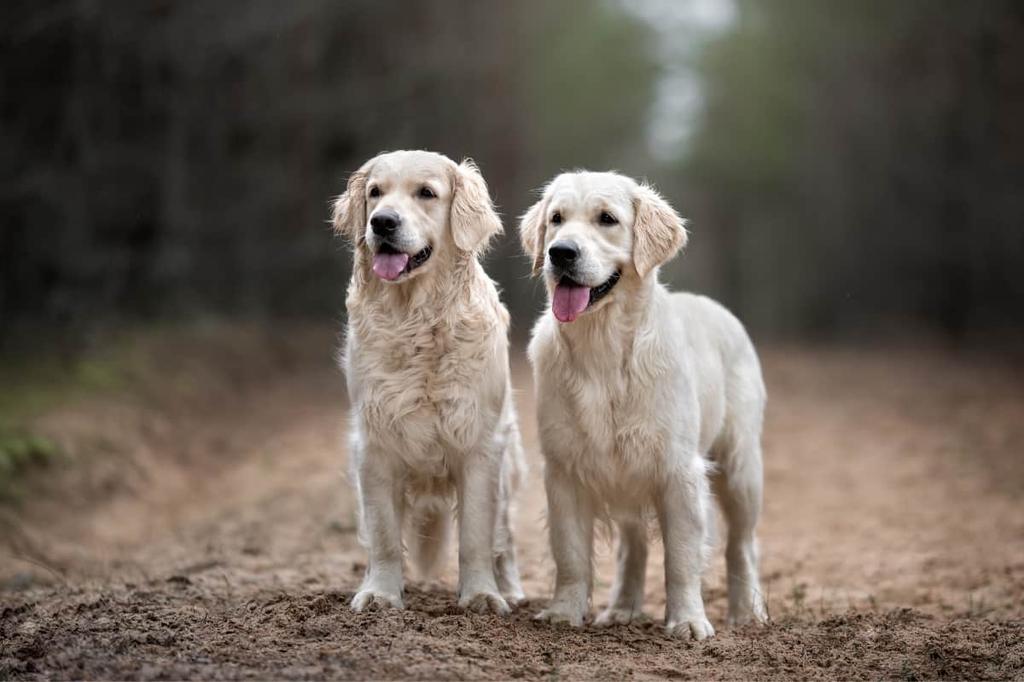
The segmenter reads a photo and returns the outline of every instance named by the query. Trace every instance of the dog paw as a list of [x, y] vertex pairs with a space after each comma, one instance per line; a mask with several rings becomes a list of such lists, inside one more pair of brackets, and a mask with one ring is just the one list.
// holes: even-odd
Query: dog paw
[[496, 592], [485, 591], [481, 591], [461, 597], [459, 601], [460, 608], [471, 612], [483, 614], [490, 613], [503, 616], [508, 615], [511, 611], [509, 605], [501, 595]]
[[767, 615], [761, 610], [746, 610], [736, 613], [730, 613], [727, 620], [728, 627], [737, 627], [747, 625], [766, 625], [768, 621]]
[[714, 629], [708, 620], [704, 615], [693, 617], [668, 620], [665, 625], [666, 633], [673, 637], [677, 637], [682, 639], [699, 641], [713, 636], [715, 633]]
[[631, 608], [609, 607], [601, 612], [594, 621], [594, 624], [598, 626], [608, 626], [622, 624], [627, 624], [642, 617], [643, 615], [641, 610], [635, 610]]
[[403, 601], [401, 595], [372, 588], [361, 590], [355, 594], [350, 604], [351, 608], [354, 612], [362, 612], [368, 610], [374, 610], [391, 608], [400, 609], [404, 608]]
[[760, 597], [753, 597], [748, 605], [738, 608], [731, 608], [727, 621], [729, 627], [741, 626], [750, 624], [761, 625], [767, 624], [768, 618], [764, 604]]
[[502, 595], [510, 607], [517, 607], [526, 604], [528, 601], [522, 589], [506, 592], [502, 591]]
[[584, 620], [584, 615], [583, 611], [563, 604], [553, 604], [547, 608], [544, 609], [534, 616], [534, 620], [546, 622], [553, 624], [567, 624], [573, 627], [582, 627]]

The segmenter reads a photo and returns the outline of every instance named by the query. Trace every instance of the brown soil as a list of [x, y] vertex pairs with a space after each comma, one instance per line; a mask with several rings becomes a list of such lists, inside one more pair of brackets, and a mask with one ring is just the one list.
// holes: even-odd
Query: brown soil
[[[761, 534], [765, 583], [773, 623], [763, 628], [726, 629], [723, 560], [718, 552], [707, 575], [705, 596], [718, 636], [698, 644], [664, 637], [657, 622], [664, 604], [660, 554], [652, 553], [647, 604], [652, 621], [624, 627], [576, 630], [533, 623], [530, 617], [550, 594], [553, 568], [547, 551], [530, 379], [517, 364], [518, 399], [532, 470], [519, 504], [517, 538], [529, 604], [508, 618], [462, 614], [455, 606], [453, 566], [431, 584], [410, 580], [406, 610], [353, 615], [345, 605], [360, 580], [365, 557], [356, 540], [350, 490], [344, 480], [344, 399], [342, 379], [328, 362], [329, 336], [298, 335], [285, 349], [232, 343], [230, 354], [204, 358], [193, 346], [166, 353], [160, 381], [124, 397], [95, 400], [47, 416], [39, 426], [60, 440], [77, 461], [34, 480], [28, 499], [0, 516], [0, 678], [709, 678], [1024, 678], [1024, 376], [1015, 366], [929, 351], [878, 352], [773, 348], [763, 353], [770, 396], [766, 441], [766, 508]], [[611, 550], [602, 547], [595, 603], [601, 606], [610, 584]], [[325, 349], [317, 361], [293, 353], [300, 346]]]

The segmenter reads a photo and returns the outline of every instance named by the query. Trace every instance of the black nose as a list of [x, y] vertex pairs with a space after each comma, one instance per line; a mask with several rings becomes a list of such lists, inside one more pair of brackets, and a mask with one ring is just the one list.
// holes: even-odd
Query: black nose
[[370, 222], [374, 234], [383, 237], [393, 234], [402, 221], [397, 212], [387, 209], [383, 209], [378, 211], [371, 217]]
[[560, 267], [567, 267], [572, 265], [579, 255], [579, 248], [575, 243], [568, 241], [557, 241], [550, 246], [548, 253], [550, 259], [553, 265]]

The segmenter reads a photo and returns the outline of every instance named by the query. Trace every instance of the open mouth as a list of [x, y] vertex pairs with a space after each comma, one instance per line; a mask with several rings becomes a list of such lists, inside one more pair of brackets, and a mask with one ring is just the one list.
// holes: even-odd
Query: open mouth
[[563, 276], [556, 286], [552, 301], [552, 310], [556, 318], [561, 322], [571, 322], [578, 318], [584, 311], [609, 293], [618, 281], [621, 275], [620, 271], [616, 271], [603, 283], [596, 287], [586, 287], [567, 277]]
[[373, 258], [372, 270], [377, 276], [387, 281], [394, 281], [414, 270], [425, 263], [430, 257], [433, 249], [429, 246], [412, 255], [400, 251], [389, 243], [383, 242], [378, 248]]

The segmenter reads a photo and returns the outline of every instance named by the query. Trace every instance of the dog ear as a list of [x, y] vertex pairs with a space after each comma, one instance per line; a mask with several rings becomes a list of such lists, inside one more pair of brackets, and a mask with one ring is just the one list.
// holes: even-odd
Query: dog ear
[[332, 221], [335, 232], [346, 237], [355, 245], [363, 242], [366, 223], [366, 181], [368, 174], [368, 163], [349, 176], [345, 192], [334, 201]]
[[519, 227], [521, 243], [526, 254], [533, 259], [532, 274], [537, 275], [542, 269], [544, 262], [544, 250], [546, 223], [546, 213], [547, 199], [543, 198], [537, 202], [522, 216]]
[[641, 277], [645, 277], [650, 271], [673, 257], [687, 243], [687, 232], [685, 228], [685, 222], [667, 202], [648, 184], [638, 185], [635, 201], [635, 213], [633, 255], [634, 266]]
[[454, 194], [451, 206], [450, 221], [453, 239], [458, 249], [467, 252], [474, 253], [484, 250], [493, 236], [503, 233], [503, 226], [493, 206], [486, 183], [474, 162], [466, 158], [457, 168], [454, 183]]

